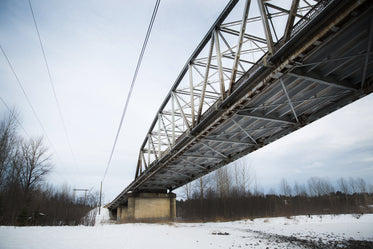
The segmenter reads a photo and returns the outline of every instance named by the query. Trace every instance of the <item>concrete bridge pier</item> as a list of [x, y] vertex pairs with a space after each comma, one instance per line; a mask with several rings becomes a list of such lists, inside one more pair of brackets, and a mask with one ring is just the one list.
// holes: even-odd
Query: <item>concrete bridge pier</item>
[[117, 207], [117, 221], [125, 222], [138, 221], [173, 221], [176, 217], [176, 194], [172, 193], [127, 193], [127, 205], [122, 205]]

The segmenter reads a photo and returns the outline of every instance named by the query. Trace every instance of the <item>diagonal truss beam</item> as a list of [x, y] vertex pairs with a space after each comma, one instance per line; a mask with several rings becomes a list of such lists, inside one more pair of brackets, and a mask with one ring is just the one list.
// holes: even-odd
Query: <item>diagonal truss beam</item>
[[206, 167], [204, 167], [198, 164], [187, 160], [183, 158], [181, 158], [181, 162], [182, 160], [183, 162], [187, 163], [186, 165], [190, 166], [195, 167], [202, 168], [200, 169], [206, 170]]
[[371, 51], [372, 47], [373, 33], [373, 19], [372, 17], [369, 32], [368, 44], [367, 49], [367, 54], [364, 63], [363, 71], [362, 76], [361, 88], [363, 88], [365, 83], [367, 72], [368, 65], [369, 61], [369, 55]]
[[[219, 66], [217, 65], [211, 64], [211, 62], [210, 63], [206, 63], [198, 61], [194, 62], [194, 65], [199, 66], [205, 68], [206, 68], [208, 67], [210, 71], [210, 69], [217, 70], [217, 72], [219, 72], [218, 69], [219, 71]], [[231, 68], [225, 67], [223, 67], [221, 68], [222, 72], [229, 73], [233, 72], [232, 71]], [[243, 75], [244, 73], [244, 71], [237, 71], [237, 74]], [[210, 58], [207, 60], [211, 61], [211, 59]], [[209, 78], [209, 75], [208, 76]]]
[[221, 30], [222, 32], [237, 36], [241, 36], [241, 33], [242, 33], [242, 38], [245, 38], [251, 41], [253, 41], [258, 42], [263, 44], [267, 44], [266, 39], [256, 36], [244, 33], [238, 31], [228, 28], [221, 28]]
[[201, 155], [187, 154], [183, 154], [182, 157], [186, 157], [189, 158], [187, 157], [196, 158], [201, 158], [205, 159], [220, 160], [225, 159], [225, 157], [221, 157], [211, 156]]
[[252, 143], [241, 141], [234, 139], [228, 139], [218, 138], [206, 137], [201, 140], [207, 141], [216, 142], [232, 144], [247, 145], [253, 145], [253, 143]]
[[295, 124], [295, 122], [294, 122], [289, 119], [281, 118], [273, 114], [265, 115], [259, 112], [241, 111], [240, 111], [236, 113], [236, 115], [241, 116], [249, 117], [251, 118], [265, 120], [273, 122], [276, 122], [290, 124]]
[[287, 42], [290, 38], [293, 27], [294, 22], [295, 18], [295, 17], [299, 3], [299, 0], [293, 0], [292, 3], [288, 18], [285, 30], [284, 37], [284, 42]]
[[299, 121], [299, 120], [295, 110], [292, 102], [287, 90], [285, 85], [282, 79], [280, 79], [280, 82], [283, 90], [285, 94], [288, 101], [288, 103], [296, 120], [298, 123]]
[[[220, 29], [218, 32], [221, 39], [228, 49], [229, 52], [233, 59], [235, 56], [235, 54], [232, 47], [228, 42], [224, 36], [223, 35], [221, 31], [220, 33]], [[239, 59], [238, 64], [240, 67], [243, 72], [245, 70], [242, 64], [241, 65], [241, 61]], [[224, 55], [224, 57], [228, 57], [229, 55], [225, 54], [227, 55]]]
[[191, 176], [184, 174], [174, 170], [168, 169], [166, 169], [166, 171], [176, 174], [183, 176], [189, 178], [187, 179], [191, 178]]
[[232, 120], [240, 130], [244, 132], [246, 136], [250, 138], [255, 144], [257, 144], [256, 140], [240, 125], [239, 126], [238, 122], [233, 119]]
[[[156, 152], [155, 146], [151, 135], [149, 133], [149, 138], [150, 144], [154, 152]], [[158, 160], [158, 156], [157, 153], [154, 153], [156, 160]], [[150, 159], [148, 163], [149, 165], [150, 163]], [[149, 152], [149, 157], [150, 155], [150, 154]], [[148, 147], [150, 148], [150, 146]], [[150, 151], [150, 149], [148, 150]]]
[[204, 79], [203, 88], [201, 96], [200, 101], [197, 118], [197, 122], [199, 122], [202, 114], [202, 111], [204, 99], [206, 88], [208, 80], [209, 72], [211, 61], [212, 54], [213, 50], [214, 40], [214, 36], [212, 33], [211, 38], [211, 42], [209, 51], [208, 62], [207, 62], [205, 74]]
[[307, 80], [326, 85], [343, 89], [356, 91], [357, 90], [359, 88], [345, 81], [339, 81], [329, 76], [325, 77], [317, 73], [313, 72], [305, 72], [299, 69], [295, 69], [289, 73], [287, 74], [301, 79]]
[[173, 93], [174, 99], [175, 99], [181, 113], [184, 121], [188, 128], [189, 129], [190, 129], [190, 125], [188, 120], [179, 101], [177, 94]]
[[162, 114], [159, 114], [159, 122], [161, 122], [161, 126], [162, 125], [165, 132], [165, 136], [166, 135], [169, 147], [170, 148], [172, 147], [172, 143], [168, 133], [167, 130], [166, 126], [163, 119]]
[[140, 170], [142, 173], [142, 163], [141, 158], [141, 154], [140, 152], [138, 159], [137, 167], [136, 170], [135, 174], [135, 178], [137, 178], [140, 173]]
[[240, 32], [238, 40], [237, 51], [236, 51], [233, 65], [231, 78], [230, 80], [228, 93], [229, 95], [232, 91], [234, 82], [235, 82], [237, 74], [238, 66], [239, 61], [242, 47], [244, 34], [245, 34], [246, 27], [248, 14], [251, 1], [250, 0], [246, 0], [246, 2], [244, 10]]
[[203, 145], [212, 151], [220, 155], [225, 158], [227, 158], [227, 156], [213, 148], [205, 143], [201, 142], [202, 146]]
[[[267, 3], [264, 4], [269, 7], [277, 10], [281, 12], [289, 14], [293, 12], [293, 14], [291, 15], [296, 16], [300, 18], [303, 18], [303, 16], [295, 12], [297, 11], [299, 0], [293, 0], [291, 9], [290, 10], [290, 11], [281, 7], [271, 4], [267, 2]], [[295, 3], [293, 2], [298, 2], [298, 3], [295, 4], [297, 5], [294, 5]], [[271, 15], [273, 15], [272, 13]]]

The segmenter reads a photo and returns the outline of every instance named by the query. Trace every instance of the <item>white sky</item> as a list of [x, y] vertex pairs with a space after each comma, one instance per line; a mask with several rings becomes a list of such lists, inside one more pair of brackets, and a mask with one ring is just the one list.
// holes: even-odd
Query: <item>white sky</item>
[[[50, 181], [56, 185], [66, 183], [73, 187], [98, 189], [109, 157], [123, 108], [155, 2], [148, 0], [91, 0], [87, 1], [65, 0], [31, 0], [68, 133], [76, 160], [72, 156], [66, 140], [48, 76], [27, 0], [1, 0], [0, 5], [0, 43], [13, 65], [52, 143], [45, 139], [52, 151], [55, 168]], [[226, 0], [188, 0], [182, 1], [162, 0], [138, 77], [113, 159], [104, 183], [105, 202], [109, 202], [134, 179], [138, 152], [157, 110], [183, 66], [206, 32], [226, 5]], [[371, 184], [373, 176], [373, 118], [372, 114], [373, 96], [370, 95], [248, 156], [247, 160], [255, 170], [260, 186], [264, 189], [278, 186], [281, 177], [301, 183], [312, 176], [324, 176], [333, 180], [340, 177], [362, 177]], [[0, 59], [0, 95], [9, 106], [16, 108], [25, 129], [30, 136], [45, 136], [26, 101], [2, 53]], [[8, 109], [0, 102], [0, 114], [5, 115]]]

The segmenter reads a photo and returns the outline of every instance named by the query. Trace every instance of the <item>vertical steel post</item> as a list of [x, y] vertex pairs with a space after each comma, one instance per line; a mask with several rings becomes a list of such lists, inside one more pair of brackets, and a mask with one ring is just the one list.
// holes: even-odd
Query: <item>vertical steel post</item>
[[[151, 140], [150, 142], [151, 136], [152, 135], [148, 134], [148, 145], [147, 143], [148, 149], [148, 165], [150, 165], [150, 144]], [[153, 153], [155, 154], [156, 153], [153, 148]]]
[[140, 169], [142, 168], [141, 159], [141, 150], [140, 150], [138, 159], [136, 171], [135, 175], [135, 179], [139, 176], [139, 172], [141, 171]]
[[197, 122], [199, 122], [201, 117], [202, 113], [203, 104], [206, 90], [206, 88], [208, 80], [209, 72], [213, 50], [214, 40], [214, 36], [212, 33], [211, 38], [211, 40], [209, 52], [208, 61], [206, 67], [205, 75], [204, 79], [202, 92], [199, 105], [198, 113], [197, 118]]
[[142, 160], [144, 164], [146, 170], [148, 168], [144, 154], [144, 153], [145, 152], [141, 151]]
[[265, 0], [258, 0], [258, 4], [264, 29], [267, 43], [268, 50], [270, 54], [273, 54], [274, 52], [274, 47], [273, 40], [270, 28], [268, 21], [268, 20], [263, 1]]
[[[155, 160], [158, 160], [158, 158], [155, 147], [153, 142], [153, 138], [152, 140], [151, 136], [149, 136], [150, 141], [153, 151], [154, 157], [155, 155]], [[149, 165], [151, 164], [149, 163], [148, 163]], [[149, 161], [150, 163], [150, 158]], [[150, 151], [150, 148], [149, 149]]]
[[161, 126], [160, 113], [158, 113], [158, 155], [160, 159], [161, 157]]
[[172, 145], [176, 144], [175, 143], [175, 108], [174, 104], [175, 100], [174, 91], [173, 94], [171, 96], [172, 113]]
[[100, 214], [102, 202], [102, 180], [100, 184], [100, 188], [99, 203], [99, 216]]
[[239, 60], [241, 52], [242, 45], [243, 43], [243, 39], [245, 32], [247, 21], [247, 19], [249, 12], [251, 0], [247, 0], [245, 6], [243, 14], [240, 32], [238, 40], [237, 50], [235, 54], [234, 62], [233, 64], [232, 73], [229, 85], [228, 95], [232, 92], [233, 88], [233, 85], [235, 81], [238, 69]]
[[191, 111], [192, 119], [192, 127], [194, 127], [195, 123], [195, 118], [194, 101], [194, 94], [193, 77], [192, 66], [193, 65], [189, 64], [189, 74], [190, 90]]
[[217, 31], [215, 28], [213, 35], [214, 33], [215, 45], [216, 54], [217, 60], [218, 68], [218, 72], [220, 84], [221, 97], [223, 101], [226, 97], [225, 89], [223, 71], [222, 66], [222, 62], [221, 57], [219, 40]]
[[142, 155], [142, 151], [140, 150], [138, 162], [139, 161], [138, 165], [139, 163], [140, 174], [141, 176], [143, 169]]
[[285, 30], [284, 37], [284, 43], [288, 41], [290, 38], [293, 27], [293, 26], [299, 3], [299, 0], [293, 0], [292, 3], [288, 18]]

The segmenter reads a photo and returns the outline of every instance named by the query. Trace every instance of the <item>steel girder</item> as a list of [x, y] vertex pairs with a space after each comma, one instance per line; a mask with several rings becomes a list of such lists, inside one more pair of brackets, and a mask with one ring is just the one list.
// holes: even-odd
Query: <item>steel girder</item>
[[[372, 3], [368, 1], [293, 1], [282, 6], [259, 0], [257, 4], [248, 0], [240, 5], [235, 1], [230, 2], [187, 62], [160, 108], [140, 149], [135, 179], [108, 207], [113, 208], [125, 201], [127, 191], [165, 192], [183, 185], [265, 145], [371, 92], [373, 71], [372, 62]], [[242, 8], [243, 13], [239, 21], [234, 20], [230, 15], [233, 8]], [[285, 25], [277, 25], [282, 21]]]

